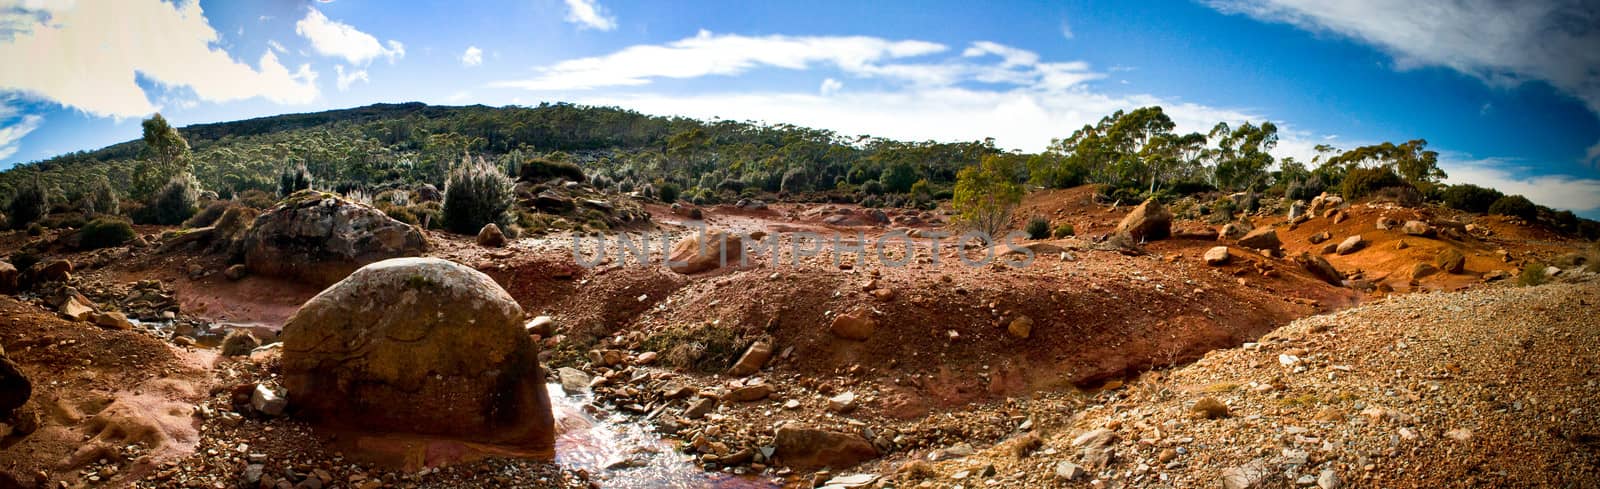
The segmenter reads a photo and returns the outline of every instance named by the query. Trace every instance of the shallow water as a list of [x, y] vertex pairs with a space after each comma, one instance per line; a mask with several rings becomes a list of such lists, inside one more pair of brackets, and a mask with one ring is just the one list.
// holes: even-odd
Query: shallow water
[[558, 384], [548, 384], [557, 429], [556, 462], [566, 468], [586, 470], [606, 488], [713, 488], [735, 489], [776, 488], [781, 486], [767, 478], [707, 472], [703, 470], [687, 455], [680, 453], [672, 443], [649, 431], [646, 422], [595, 408], [584, 408], [594, 400], [589, 393], [568, 396]]

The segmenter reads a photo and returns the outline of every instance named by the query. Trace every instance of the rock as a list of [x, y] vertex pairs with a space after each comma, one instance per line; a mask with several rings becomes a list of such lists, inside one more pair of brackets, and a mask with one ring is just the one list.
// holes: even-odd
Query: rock
[[1328, 232], [1324, 231], [1325, 232], [1320, 232], [1309, 237], [1308, 240], [1311, 244], [1320, 244], [1331, 239], [1332, 235]]
[[751, 402], [764, 399], [770, 395], [773, 391], [773, 387], [769, 384], [763, 383], [739, 386], [730, 389], [728, 393], [723, 396], [723, 400], [738, 402]]
[[1424, 262], [1418, 262], [1410, 269], [1409, 273], [1411, 280], [1416, 280], [1421, 279], [1439, 272], [1439, 269], [1431, 264]]
[[1084, 478], [1088, 472], [1082, 467], [1069, 461], [1063, 461], [1056, 464], [1055, 471], [1055, 476], [1059, 479], [1070, 481], [1074, 481]]
[[774, 443], [775, 449], [773, 456], [776, 461], [792, 468], [804, 470], [825, 467], [836, 469], [845, 469], [879, 457], [879, 451], [866, 439], [858, 435], [789, 424], [777, 429]]
[[1409, 248], [1410, 246], [1408, 242], [1404, 240], [1398, 240], [1396, 244], [1396, 250], [1403, 250]]
[[235, 329], [228, 333], [221, 345], [221, 353], [225, 356], [241, 356], [250, 355], [254, 349], [259, 347], [261, 342], [253, 335], [247, 331], [239, 329]]
[[522, 308], [491, 278], [466, 266], [436, 258], [400, 258], [371, 263], [308, 301], [289, 319], [282, 331], [282, 379], [294, 398], [295, 412], [319, 423], [370, 431], [435, 435], [468, 441], [509, 444], [536, 453], [548, 453], [554, 445], [553, 416], [538, 356], [538, 347], [524, 330]]
[[499, 248], [506, 245], [507, 239], [497, 224], [493, 223], [487, 223], [481, 229], [476, 238], [476, 242], [479, 246]]
[[1344, 255], [1357, 251], [1365, 246], [1365, 242], [1360, 235], [1353, 235], [1348, 237], [1339, 244], [1336, 249], [1337, 254]]
[[684, 411], [684, 417], [692, 420], [701, 418], [713, 411], [717, 407], [718, 401], [715, 397], [702, 397], [691, 403]]
[[34, 280], [41, 283], [70, 281], [71, 274], [74, 270], [73, 262], [63, 259], [55, 259], [36, 265], [32, 276]]
[[1222, 473], [1219, 484], [1225, 489], [1249, 489], [1264, 487], [1266, 480], [1270, 477], [1272, 472], [1265, 460], [1258, 458], [1242, 466], [1225, 469]]
[[730, 375], [741, 376], [746, 376], [754, 373], [760, 370], [768, 361], [771, 357], [773, 352], [771, 343], [763, 341], [757, 341], [750, 346], [729, 371]]
[[1127, 234], [1135, 243], [1164, 239], [1170, 235], [1171, 229], [1172, 214], [1168, 211], [1156, 199], [1151, 198], [1133, 209], [1118, 225], [1115, 229], [1115, 234]]
[[93, 302], [76, 292], [71, 292], [62, 297], [57, 306], [58, 312], [64, 317], [76, 321], [88, 321], [92, 319], [92, 315], [96, 312]]
[[1401, 230], [1404, 234], [1415, 236], [1428, 237], [1432, 237], [1436, 236], [1436, 231], [1429, 225], [1421, 221], [1411, 220], [1404, 223]]
[[1027, 339], [1031, 334], [1034, 322], [1029, 316], [1021, 316], [1014, 319], [1008, 324], [1007, 329], [1008, 333], [1014, 337], [1021, 339]]
[[103, 328], [118, 330], [132, 330], [133, 326], [127, 316], [120, 312], [110, 311], [112, 312], [93, 313], [91, 317], [93, 323]]
[[1452, 274], [1458, 274], [1463, 272], [1466, 258], [1458, 251], [1453, 248], [1446, 248], [1436, 255], [1434, 263], [1443, 271]]
[[828, 480], [823, 487], [834, 489], [849, 489], [865, 487], [877, 481], [879, 477], [877, 474], [855, 474], [851, 475], [835, 477]]
[[1250, 232], [1243, 237], [1239, 239], [1238, 244], [1243, 247], [1254, 249], [1278, 249], [1281, 245], [1275, 229], [1270, 227], [1264, 227]]
[[652, 351], [648, 351], [639, 354], [634, 360], [635, 365], [649, 365], [654, 363], [657, 359], [659, 355], [657, 352]]
[[1157, 456], [1157, 461], [1161, 463], [1166, 463], [1176, 459], [1179, 454], [1175, 449], [1167, 448], [1160, 451]]
[[563, 391], [568, 395], [578, 395], [587, 391], [593, 379], [589, 374], [575, 368], [567, 367], [557, 368], [557, 375]]
[[542, 212], [553, 214], [561, 214], [569, 212], [576, 209], [576, 205], [572, 199], [565, 197], [554, 191], [546, 190], [536, 195], [532, 201], [532, 206]]
[[16, 409], [24, 405], [31, 396], [32, 390], [31, 382], [7, 356], [4, 349], [0, 346], [0, 420], [8, 420]]
[[1307, 211], [1307, 207], [1305, 203], [1297, 200], [1291, 204], [1287, 215], [1288, 220], [1293, 221], [1302, 216], [1306, 215]]
[[226, 268], [224, 272], [224, 277], [232, 281], [237, 281], [245, 278], [248, 274], [248, 268], [242, 264], [235, 264]]
[[428, 242], [418, 229], [389, 217], [376, 209], [330, 194], [312, 191], [301, 191], [289, 197], [272, 209], [258, 216], [240, 241], [246, 266], [253, 274], [294, 279], [324, 286], [337, 282], [364, 265], [389, 258], [420, 255], [428, 249]]
[[4, 261], [0, 261], [0, 294], [10, 294], [15, 292], [19, 289], [20, 279], [20, 273], [11, 263]]
[[852, 392], [847, 392], [831, 397], [828, 402], [828, 410], [834, 412], [843, 414], [854, 410], [856, 406], [856, 395]]
[[1313, 276], [1326, 282], [1333, 285], [1342, 285], [1344, 276], [1326, 260], [1320, 256], [1303, 252], [1294, 258], [1294, 261]]
[[1230, 416], [1230, 412], [1227, 406], [1213, 397], [1205, 397], [1198, 401], [1191, 407], [1191, 411], [1199, 418], [1204, 419], [1216, 419], [1225, 418]]
[[1071, 441], [1071, 446], [1080, 448], [1081, 459], [1090, 467], [1098, 469], [1108, 467], [1112, 461], [1114, 445], [1118, 437], [1115, 431], [1104, 428], [1082, 433]]
[[830, 331], [836, 336], [846, 339], [863, 341], [871, 337], [875, 331], [877, 326], [876, 320], [870, 317], [863, 311], [846, 313], [836, 316], [830, 326]]
[[1332, 469], [1323, 469], [1316, 480], [1316, 485], [1321, 489], [1338, 489], [1341, 485], [1341, 481], [1336, 472]]
[[680, 274], [691, 274], [703, 272], [731, 265], [737, 266], [741, 260], [743, 248], [742, 240], [739, 236], [721, 231], [712, 231], [707, 233], [692, 233], [677, 242], [669, 255], [668, 268]]
[[1323, 246], [1319, 253], [1319, 254], [1324, 255], [1335, 254], [1337, 251], [1337, 243], [1332, 243], [1330, 242]]
[[1218, 266], [1226, 264], [1231, 260], [1232, 256], [1228, 247], [1224, 246], [1219, 246], [1209, 249], [1203, 256], [1203, 260], [1207, 265]]
[[250, 404], [252, 409], [257, 412], [270, 417], [282, 416], [287, 405], [287, 400], [280, 396], [274, 391], [263, 384], [257, 384], [251, 393]]
[[1376, 229], [1381, 230], [1388, 230], [1394, 227], [1398, 224], [1395, 220], [1386, 216], [1382, 216], [1377, 219], [1375, 225]]
[[529, 335], [537, 335], [544, 338], [548, 338], [554, 334], [555, 325], [552, 317], [541, 315], [526, 323], [525, 330]]
[[1223, 226], [1219, 234], [1218, 239], [1238, 240], [1247, 234], [1252, 230], [1249, 227], [1238, 223], [1230, 223]]

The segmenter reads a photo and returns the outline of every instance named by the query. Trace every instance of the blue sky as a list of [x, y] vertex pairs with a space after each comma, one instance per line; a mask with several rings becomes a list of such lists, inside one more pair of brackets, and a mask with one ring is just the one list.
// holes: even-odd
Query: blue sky
[[1216, 121], [1272, 120], [1284, 130], [1277, 155], [1309, 159], [1320, 142], [1342, 148], [1425, 137], [1442, 156], [1452, 181], [1490, 185], [1553, 206], [1600, 218], [1600, 15], [1580, 0], [1434, 2], [1425, 0], [1223, 0], [1127, 2], [641, 2], [613, 0], [489, 0], [466, 2], [167, 2], [160, 0], [0, 1], [0, 168], [138, 137], [138, 120], [157, 110], [179, 125], [397, 101], [501, 105], [561, 101], [622, 106], [648, 113], [785, 122], [903, 139], [970, 140], [993, 136], [1002, 147], [1033, 151], [1114, 110], [1162, 104], [1184, 130], [1203, 131]]

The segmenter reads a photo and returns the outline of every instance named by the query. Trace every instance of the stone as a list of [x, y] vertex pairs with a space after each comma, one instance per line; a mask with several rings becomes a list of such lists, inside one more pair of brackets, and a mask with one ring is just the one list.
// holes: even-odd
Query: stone
[[849, 489], [869, 486], [880, 478], [877, 474], [852, 474], [854, 475], [839, 476], [828, 480], [823, 487], [841, 489]]
[[120, 312], [111, 311], [92, 314], [92, 321], [98, 326], [109, 329], [120, 330], [133, 330], [133, 325], [126, 315]]
[[729, 371], [730, 375], [745, 376], [758, 372], [768, 362], [773, 353], [773, 348], [770, 343], [763, 341], [757, 341], [750, 346]]
[[1008, 333], [1014, 337], [1021, 339], [1027, 339], [1031, 334], [1034, 322], [1029, 316], [1019, 316], [1011, 321], [1007, 327]]
[[32, 275], [34, 280], [41, 283], [70, 281], [74, 267], [71, 261], [63, 259], [55, 259], [36, 265]]
[[18, 366], [8, 358], [4, 349], [0, 346], [0, 420], [8, 420], [16, 409], [24, 405], [31, 398], [32, 388], [31, 381], [23, 374]]
[[1352, 253], [1359, 250], [1365, 246], [1366, 242], [1362, 239], [1361, 235], [1353, 235], [1348, 237], [1339, 244], [1336, 249], [1336, 253], [1340, 255], [1344, 255]]
[[877, 328], [877, 321], [869, 316], [864, 310], [841, 314], [835, 317], [830, 326], [830, 330], [835, 336], [850, 340], [863, 341], [871, 337]]
[[793, 424], [788, 424], [777, 429], [774, 443], [775, 449], [772, 457], [778, 462], [791, 468], [804, 470], [828, 467], [835, 469], [845, 469], [876, 458], [880, 455], [876, 447], [866, 439], [855, 434], [837, 432]]
[[1263, 227], [1250, 232], [1239, 239], [1238, 244], [1243, 247], [1254, 249], [1276, 249], [1280, 247], [1281, 243], [1274, 228], [1268, 227]]
[[531, 335], [537, 335], [544, 338], [551, 337], [555, 331], [555, 324], [553, 318], [550, 316], [541, 315], [529, 321], [524, 327], [527, 333]]
[[1323, 231], [1313, 235], [1308, 238], [1308, 241], [1312, 244], [1320, 244], [1324, 242], [1328, 241], [1332, 239], [1332, 235], [1327, 231]]
[[1416, 280], [1421, 279], [1439, 272], [1439, 269], [1430, 263], [1422, 262], [1418, 262], [1409, 270], [1409, 275], [1412, 280]]
[[553, 416], [536, 344], [524, 330], [522, 308], [493, 279], [469, 267], [437, 258], [397, 258], [366, 265], [305, 303], [282, 328], [282, 380], [292, 394], [295, 412], [316, 423], [373, 432], [428, 435], [466, 441], [512, 445], [533, 454], [552, 453], [554, 442]]
[[659, 353], [652, 351], [648, 351], [639, 354], [634, 360], [634, 364], [639, 365], [649, 365], [654, 363], [658, 359]]
[[247, 331], [240, 329], [236, 329], [229, 332], [221, 344], [221, 352], [223, 356], [243, 356], [250, 355], [254, 349], [261, 346], [261, 342], [254, 335]]
[[1230, 223], [1223, 226], [1219, 233], [1218, 239], [1237, 240], [1248, 234], [1251, 230], [1248, 226], [1237, 223]]
[[1375, 225], [1376, 229], [1381, 230], [1388, 230], [1394, 227], [1398, 224], [1395, 220], [1386, 216], [1381, 216], [1376, 220]]
[[0, 294], [9, 294], [14, 293], [19, 289], [20, 281], [20, 272], [11, 263], [4, 261], [0, 261]]
[[1307, 211], [1307, 207], [1306, 203], [1297, 200], [1291, 204], [1287, 215], [1288, 220], [1293, 221], [1302, 216], [1306, 215]]
[[1226, 468], [1221, 474], [1220, 485], [1225, 489], [1250, 489], [1264, 487], [1266, 480], [1270, 477], [1272, 472], [1265, 460], [1258, 458], [1242, 466]]
[[1323, 469], [1320, 473], [1316, 480], [1316, 484], [1319, 489], [1338, 489], [1341, 485], [1341, 481], [1336, 472], [1332, 469]]
[[1116, 432], [1106, 428], [1101, 428], [1081, 434], [1071, 441], [1071, 446], [1080, 448], [1080, 457], [1089, 467], [1098, 469], [1108, 467], [1112, 461], [1114, 444], [1118, 437]]
[[1332, 285], [1342, 285], [1344, 276], [1326, 260], [1320, 256], [1311, 254], [1306, 252], [1303, 252], [1294, 258], [1294, 261], [1313, 276], [1326, 282]]
[[429, 249], [424, 236], [417, 228], [391, 218], [374, 208], [331, 194], [313, 191], [301, 191], [287, 198], [272, 209], [258, 216], [240, 240], [246, 266], [250, 272], [265, 276], [293, 279], [320, 286], [326, 286], [343, 279], [358, 268], [384, 259], [420, 255]]
[[476, 238], [476, 242], [479, 246], [496, 248], [503, 247], [507, 244], [507, 238], [496, 223], [486, 223], [480, 230]]
[[739, 386], [730, 389], [728, 393], [723, 396], [724, 400], [736, 402], [752, 402], [764, 399], [770, 395], [773, 391], [773, 387], [769, 384], [763, 383]]
[[1396, 244], [1396, 250], [1403, 250], [1409, 248], [1410, 246], [1408, 242], [1404, 240], [1398, 240]]
[[572, 199], [564, 196], [554, 191], [546, 190], [536, 195], [532, 201], [532, 206], [537, 209], [543, 212], [553, 214], [563, 214], [576, 209], [576, 204]]
[[91, 320], [96, 311], [94, 304], [89, 300], [76, 292], [72, 292], [65, 295], [59, 302], [57, 307], [58, 311], [63, 317], [76, 321], [87, 321]]
[[1207, 265], [1218, 266], [1226, 264], [1231, 260], [1232, 256], [1228, 247], [1224, 246], [1218, 246], [1209, 249], [1203, 256], [1203, 260]]
[[248, 268], [242, 264], [235, 264], [226, 268], [223, 275], [227, 279], [231, 281], [236, 281], [241, 280], [248, 275]]
[[1087, 475], [1087, 471], [1083, 467], [1068, 461], [1063, 461], [1056, 464], [1055, 469], [1055, 476], [1059, 479], [1070, 481], [1075, 481], [1083, 478]]
[[731, 265], [737, 266], [740, 262], [743, 250], [742, 240], [738, 235], [720, 231], [713, 231], [705, 233], [692, 233], [677, 242], [669, 255], [667, 265], [670, 270], [682, 274], [694, 274], [712, 270]]
[[557, 368], [557, 376], [563, 391], [568, 395], [579, 395], [587, 391], [593, 379], [589, 374], [575, 368], [567, 367]]
[[1135, 242], [1143, 242], [1163, 239], [1170, 236], [1172, 215], [1161, 203], [1154, 198], [1150, 198], [1135, 208], [1119, 223], [1114, 232], [1118, 234], [1125, 234]]
[[701, 418], [713, 411], [717, 407], [718, 401], [715, 397], [702, 397], [691, 403], [684, 411], [684, 417], [692, 420]]
[[1421, 221], [1412, 220], [1404, 222], [1400, 230], [1407, 235], [1425, 237], [1432, 237], [1436, 236], [1436, 231], [1426, 223]]
[[847, 392], [831, 397], [828, 401], [828, 410], [834, 412], [843, 414], [853, 411], [856, 407], [856, 400], [857, 396], [852, 392]]
[[1453, 248], [1445, 248], [1436, 255], [1434, 263], [1441, 270], [1447, 273], [1454, 274], [1463, 273], [1466, 257]]
[[1191, 407], [1191, 411], [1199, 418], [1204, 419], [1216, 419], [1225, 418], [1230, 416], [1230, 412], [1227, 406], [1218, 400], [1212, 397], [1205, 397], [1198, 401]]
[[263, 384], [257, 384], [252, 391], [250, 401], [251, 408], [257, 412], [270, 417], [274, 417], [281, 416], [287, 406], [287, 401], [283, 396], [279, 396], [275, 391]]

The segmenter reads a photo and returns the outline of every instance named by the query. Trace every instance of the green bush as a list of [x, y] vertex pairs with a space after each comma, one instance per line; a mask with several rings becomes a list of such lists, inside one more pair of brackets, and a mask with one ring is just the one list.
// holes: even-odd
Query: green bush
[[1045, 239], [1050, 237], [1050, 224], [1049, 220], [1043, 217], [1035, 216], [1030, 219], [1025, 227], [1025, 231], [1030, 239]]
[[279, 176], [279, 195], [284, 196], [288, 196], [298, 191], [308, 189], [312, 186], [313, 179], [311, 174], [305, 165], [298, 165], [287, 169]]
[[236, 195], [235, 200], [241, 204], [248, 207], [261, 210], [268, 209], [276, 205], [277, 199], [266, 191], [253, 189], [243, 191]]
[[1464, 211], [1478, 213], [1487, 213], [1492, 205], [1498, 200], [1504, 197], [1502, 193], [1494, 189], [1467, 184], [1449, 186], [1443, 190], [1441, 197], [1444, 204], [1448, 207]]
[[523, 163], [519, 172], [519, 180], [538, 183], [547, 181], [556, 178], [580, 182], [587, 181], [582, 170], [577, 164], [566, 161], [559, 161], [542, 158], [536, 158]]
[[212, 225], [231, 207], [235, 205], [232, 201], [219, 201], [212, 202], [199, 212], [194, 215], [183, 223], [183, 228], [194, 228], [207, 227]]
[[869, 195], [880, 195], [884, 193], [885, 189], [882, 183], [877, 180], [868, 180], [861, 184], [861, 191]]
[[474, 160], [469, 157], [453, 171], [447, 180], [443, 208], [444, 224], [448, 230], [461, 234], [477, 234], [485, 224], [494, 223], [505, 229], [510, 223], [509, 211], [514, 201], [513, 184], [498, 168], [484, 161], [481, 157]]
[[1075, 235], [1075, 227], [1070, 223], [1062, 223], [1055, 228], [1053, 235], [1057, 239], [1073, 236]]
[[1517, 284], [1523, 286], [1534, 286], [1543, 284], [1548, 282], [1549, 278], [1544, 272], [1548, 265], [1538, 262], [1534, 262], [1526, 265], [1521, 271], [1517, 279]]
[[182, 173], [172, 178], [156, 195], [150, 206], [145, 209], [151, 222], [163, 225], [177, 225], [182, 223], [197, 212], [197, 203], [201, 190], [199, 182], [190, 173]]
[[1500, 215], [1517, 217], [1531, 223], [1537, 219], [1538, 215], [1538, 211], [1537, 206], [1528, 199], [1520, 195], [1512, 195], [1499, 198], [1488, 209], [1490, 213]]
[[90, 185], [88, 191], [84, 193], [79, 209], [87, 215], [95, 215], [99, 214], [116, 215], [120, 213], [120, 201], [117, 194], [108, 179], [103, 176], [99, 176]]
[[85, 250], [91, 250], [119, 246], [132, 240], [135, 234], [129, 222], [119, 218], [100, 217], [86, 224], [79, 232], [80, 243], [79, 248]]
[[15, 229], [24, 229], [46, 214], [49, 207], [49, 196], [43, 185], [36, 181], [24, 184], [16, 191], [9, 204], [7, 213], [11, 226]]
[[657, 190], [660, 200], [665, 203], [672, 203], [677, 201], [681, 193], [681, 188], [676, 184], [669, 182], [661, 184]]
[[1366, 197], [1381, 189], [1393, 187], [1411, 187], [1389, 168], [1385, 167], [1375, 168], [1352, 168], [1343, 181], [1342, 193], [1346, 198], [1355, 199]]

